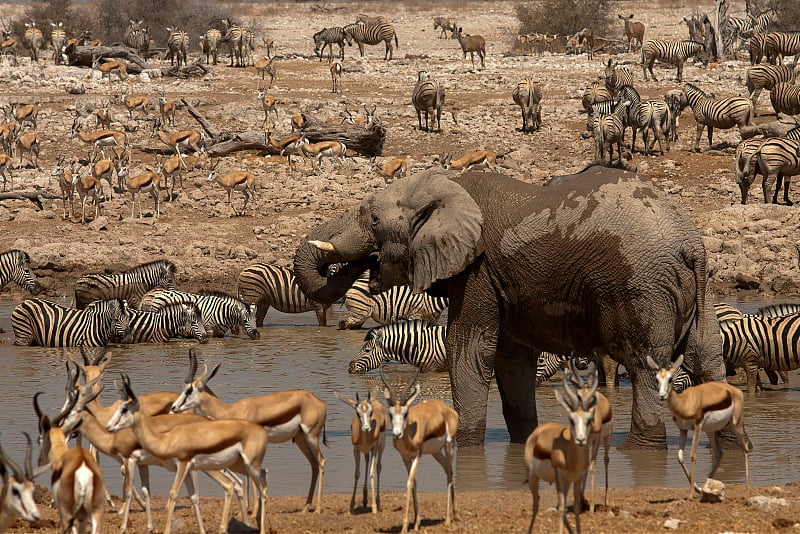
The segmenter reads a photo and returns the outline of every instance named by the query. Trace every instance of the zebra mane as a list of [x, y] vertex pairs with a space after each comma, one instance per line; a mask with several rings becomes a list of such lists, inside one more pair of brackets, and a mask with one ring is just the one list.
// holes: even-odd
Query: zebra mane
[[4, 254], [13, 255], [17, 255], [21, 256], [22, 260], [27, 263], [30, 263], [30, 257], [28, 253], [19, 249], [13, 249], [2, 253]]
[[711, 97], [698, 87], [691, 83], [686, 82], [686, 86], [687, 86], [693, 90], [698, 92], [704, 98], [711, 98]]
[[704, 51], [705, 49], [705, 44], [691, 39], [687, 39], [680, 41], [683, 43], [691, 43], [699, 45]]
[[115, 301], [119, 307], [119, 308], [124, 310], [127, 306], [126, 300], [118, 298], [111, 299], [103, 300], [98, 300], [91, 302], [87, 304], [85, 310], [89, 310], [95, 308], [102, 307], [106, 307], [110, 305], [108, 303]]
[[145, 270], [153, 266], [157, 266], [167, 270], [170, 274], [175, 275], [177, 271], [176, 265], [172, 262], [164, 259], [160, 259], [140, 264], [134, 267], [127, 271], [129, 273], [136, 272], [141, 270]]
[[241, 303], [243, 306], [248, 307], [246, 303], [240, 299], [238, 297], [224, 291], [218, 290], [202, 290], [197, 294], [205, 296], [211, 296], [223, 299], [236, 301], [237, 303]]

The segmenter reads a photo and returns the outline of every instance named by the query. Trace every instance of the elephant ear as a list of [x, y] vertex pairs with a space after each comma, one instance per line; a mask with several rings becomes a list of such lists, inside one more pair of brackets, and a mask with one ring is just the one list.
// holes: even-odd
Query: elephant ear
[[449, 278], [463, 271], [481, 252], [480, 245], [483, 223], [483, 218], [480, 208], [466, 190], [449, 178], [453, 174], [434, 169], [423, 173], [417, 187], [409, 189], [410, 197], [408, 205], [412, 207], [409, 250], [411, 258], [411, 285], [414, 293], [419, 293], [431, 287], [434, 282]]

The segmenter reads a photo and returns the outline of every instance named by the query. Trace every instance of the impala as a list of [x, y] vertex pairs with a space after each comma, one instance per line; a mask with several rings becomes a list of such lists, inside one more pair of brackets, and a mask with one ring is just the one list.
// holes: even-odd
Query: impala
[[[207, 180], [210, 182], [215, 181], [227, 192], [228, 202], [232, 216], [245, 214], [247, 204], [251, 196], [256, 197], [254, 184], [255, 180], [255, 176], [248, 171], [240, 171], [219, 175], [216, 170], [220, 160], [211, 163], [211, 169]], [[232, 197], [234, 191], [242, 191], [245, 198], [243, 208], [241, 213], [236, 212], [233, 206]]]
[[[14, 190], [13, 183], [13, 176], [11, 172], [12, 167], [13, 163], [11, 156], [5, 153], [0, 153], [0, 173], [3, 177], [3, 192], [7, 191], [6, 190], [6, 183], [10, 181], [10, 190]], [[5, 174], [8, 173], [8, 176]]]
[[101, 72], [101, 80], [107, 77], [109, 84], [112, 81], [111, 76], [115, 73], [121, 82], [127, 79], [127, 65], [122, 61], [106, 61], [103, 63], [99, 63], [102, 56], [95, 59], [91, 68], [95, 68]]
[[[745, 431], [743, 416], [743, 393], [740, 389], [725, 382], [706, 382], [686, 389], [680, 393], [676, 393], [672, 387], [673, 375], [683, 362], [684, 356], [680, 355], [668, 369], [661, 367], [648, 355], [647, 364], [655, 371], [658, 384], [659, 398], [666, 401], [674, 420], [680, 431], [678, 460], [690, 483], [689, 499], [693, 498], [695, 489], [702, 493], [695, 483], [695, 466], [697, 446], [700, 432], [705, 431], [708, 435], [712, 453], [712, 465], [708, 478], [714, 475], [722, 457], [722, 451], [716, 441], [715, 434], [730, 422], [745, 452], [745, 462], [746, 484], [750, 488], [749, 461], [749, 453], [752, 449], [752, 445]], [[686, 471], [683, 456], [688, 430], [694, 430], [691, 448], [691, 473]]]
[[367, 477], [369, 477], [372, 497], [370, 503], [371, 513], [376, 514], [380, 508], [380, 484], [381, 460], [385, 445], [387, 419], [383, 404], [372, 396], [372, 392], [369, 392], [366, 399], [360, 399], [357, 392], [355, 401], [334, 391], [334, 395], [355, 410], [351, 425], [351, 439], [355, 461], [355, 471], [353, 491], [350, 504], [350, 513], [354, 513], [356, 494], [360, 476], [361, 454], [364, 454], [365, 473], [362, 506], [367, 508]]
[[145, 117], [148, 115], [148, 109], [150, 102], [149, 98], [147, 96], [139, 95], [123, 96], [123, 104], [128, 111], [130, 120], [133, 120], [133, 112], [137, 110], [141, 111]]
[[16, 145], [19, 155], [20, 166], [22, 163], [23, 157], [23, 153], [27, 153], [29, 160], [37, 170], [39, 168], [38, 164], [38, 160], [40, 148], [40, 136], [35, 131], [30, 131], [19, 136], [16, 141]]
[[87, 518], [91, 524], [91, 534], [97, 534], [102, 519], [105, 488], [101, 471], [94, 457], [83, 447], [78, 446], [68, 449], [67, 436], [73, 429], [59, 426], [77, 402], [77, 397], [73, 397], [67, 408], [51, 421], [39, 408], [38, 401], [39, 392], [32, 398], [39, 423], [40, 437], [40, 449], [39, 466], [50, 463], [52, 471], [51, 483], [55, 507], [58, 509], [62, 533], [70, 530], [84, 532]]
[[244, 398], [231, 404], [223, 403], [206, 384], [219, 370], [219, 364], [209, 374], [205, 365], [201, 375], [195, 378], [198, 362], [194, 349], [189, 350], [190, 367], [183, 390], [172, 406], [171, 412], [179, 412], [197, 408], [204, 414], [216, 419], [242, 419], [265, 427], [270, 443], [281, 443], [292, 439], [310, 463], [312, 468], [312, 477], [306, 503], [302, 511], [309, 511], [318, 477], [319, 482], [315, 512], [320, 514], [323, 508], [321, 503], [325, 466], [325, 460], [320, 449], [320, 434], [324, 429], [327, 412], [325, 403], [313, 394], [303, 390], [291, 390], [278, 392], [261, 396]]
[[3, 468], [3, 486], [0, 492], [0, 532], [5, 532], [18, 515], [25, 521], [34, 522], [39, 521], [41, 516], [34, 499], [35, 486], [33, 480], [37, 476], [32, 468], [31, 459], [31, 440], [28, 434], [24, 432], [27, 442], [25, 461], [25, 471], [21, 469], [18, 464], [8, 457], [0, 446], [0, 463]]
[[[177, 464], [176, 475], [167, 501], [164, 534], [170, 534], [175, 504], [179, 489], [190, 470], [215, 471], [226, 469], [251, 477], [259, 493], [260, 499], [259, 532], [265, 534], [269, 531], [266, 509], [266, 472], [261, 468], [267, 445], [267, 435], [261, 426], [237, 419], [228, 419], [186, 423], [165, 431], [155, 425], [152, 417], [144, 414], [126, 376], [122, 376], [123, 400], [106, 426], [109, 432], [131, 427], [140, 445], [151, 454], [162, 461], [171, 461]], [[233, 491], [226, 491], [221, 517], [220, 532], [227, 532]]]
[[175, 111], [176, 108], [174, 100], [167, 100], [164, 92], [159, 90], [159, 110], [162, 123], [168, 124], [174, 128], [175, 118]]
[[82, 141], [93, 146], [91, 157], [92, 161], [96, 155], [98, 146], [104, 158], [105, 158], [104, 150], [106, 146], [114, 146], [120, 148], [127, 148], [127, 136], [125, 132], [114, 130], [96, 130], [92, 132], [84, 132], [78, 129], [77, 117], [73, 124], [71, 138], [77, 137]]
[[570, 383], [565, 379], [565, 398], [558, 390], [554, 391], [557, 400], [569, 415], [569, 426], [551, 422], [540, 424], [530, 435], [525, 443], [524, 456], [529, 488], [533, 497], [532, 517], [528, 529], [528, 533], [532, 532], [539, 506], [539, 480], [542, 479], [550, 483], [556, 483], [558, 498], [558, 508], [561, 518], [559, 525], [559, 534], [563, 531], [564, 526], [572, 533], [568, 520], [566, 500], [571, 485], [573, 489], [573, 495], [576, 531], [580, 532], [580, 511], [583, 500], [583, 487], [589, 463], [589, 442], [596, 401], [597, 380], [584, 396], [578, 396]]
[[55, 169], [50, 173], [57, 178], [61, 192], [64, 212], [63, 219], [67, 220], [67, 202], [69, 202], [69, 218], [74, 218], [74, 192], [75, 190], [74, 175], [76, 175], [76, 162], [70, 162], [69, 166], [64, 166], [65, 156], [61, 155], [58, 159]]
[[153, 129], [150, 137], [157, 137], [163, 142], [175, 150], [175, 155], [181, 157], [181, 163], [184, 169], [187, 169], [182, 159], [180, 149], [191, 148], [196, 153], [206, 154], [205, 145], [205, 135], [202, 131], [192, 130], [182, 130], [173, 133], [169, 133], [162, 129], [162, 122], [158, 119], [153, 120]]
[[371, 165], [368, 169], [368, 173], [373, 172], [377, 172], [378, 175], [384, 178], [386, 184], [392, 183], [395, 179], [406, 176], [408, 164], [406, 160], [401, 158], [397, 158], [384, 162], [379, 169], [375, 160], [374, 157]]
[[275, 120], [272, 124], [273, 127], [277, 122], [278, 118], [277, 99], [271, 96], [268, 96], [263, 88], [259, 86], [257, 93], [258, 102], [260, 102], [265, 115], [262, 124], [262, 128], [268, 123], [270, 115], [274, 113]]
[[456, 514], [452, 464], [458, 421], [458, 413], [453, 409], [438, 399], [429, 399], [415, 406], [409, 407], [419, 394], [419, 385], [415, 383], [416, 374], [399, 398], [389, 384], [381, 366], [380, 374], [385, 387], [385, 395], [388, 405], [388, 411], [391, 421], [393, 444], [400, 454], [408, 472], [405, 512], [402, 529], [402, 533], [408, 533], [409, 511], [413, 493], [414, 517], [414, 531], [418, 530], [421, 518], [418, 512], [417, 491], [415, 478], [422, 454], [432, 454], [444, 469], [447, 477], [447, 503], [445, 524], [450, 525]]
[[346, 148], [345, 144], [337, 141], [322, 141], [313, 144], [303, 137], [301, 147], [304, 157], [311, 158], [312, 166], [315, 170], [318, 170], [323, 157], [331, 158], [343, 165], [347, 165], [346, 158]]
[[332, 82], [332, 93], [341, 93], [341, 87], [340, 87], [343, 70], [341, 63], [337, 62], [333, 62], [330, 67], [330, 71]]
[[445, 154], [441, 156], [442, 167], [446, 169], [462, 170], [463, 171], [483, 169], [488, 169], [493, 172], [496, 172], [492, 165], [496, 164], [496, 152], [489, 150], [479, 150], [466, 153], [460, 158], [456, 160], [452, 160], [452, 154]]

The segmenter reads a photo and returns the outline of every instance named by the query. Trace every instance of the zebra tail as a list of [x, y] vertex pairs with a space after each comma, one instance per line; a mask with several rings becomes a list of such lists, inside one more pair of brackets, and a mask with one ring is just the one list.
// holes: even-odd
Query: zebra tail
[[399, 48], [399, 44], [397, 36], [396, 31], [394, 33], [394, 37], [396, 48], [400, 49]]

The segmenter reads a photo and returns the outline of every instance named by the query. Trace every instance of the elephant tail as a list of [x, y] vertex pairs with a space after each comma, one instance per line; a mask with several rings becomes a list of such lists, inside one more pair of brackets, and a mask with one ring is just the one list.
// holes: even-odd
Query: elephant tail
[[690, 245], [688, 249], [684, 249], [684, 255], [688, 265], [692, 268], [694, 274], [696, 291], [696, 299], [695, 325], [697, 329], [697, 337], [702, 340], [703, 334], [702, 329], [704, 324], [703, 317], [706, 306], [706, 289], [708, 278], [705, 250], [702, 246], [700, 248]]

